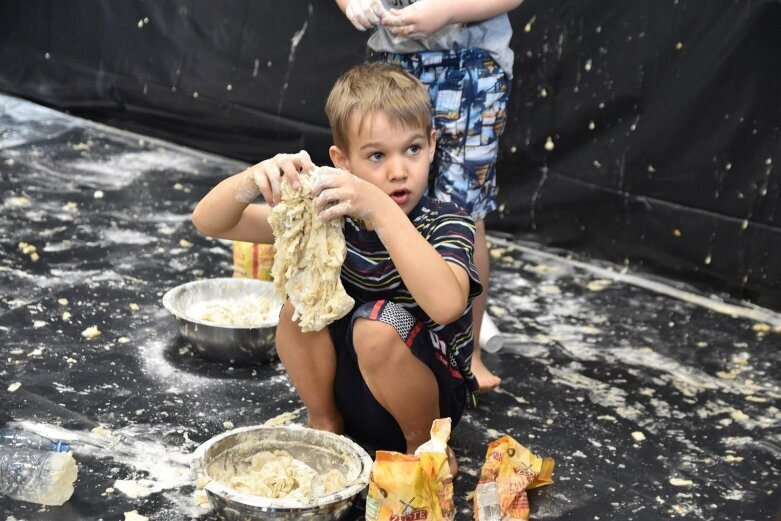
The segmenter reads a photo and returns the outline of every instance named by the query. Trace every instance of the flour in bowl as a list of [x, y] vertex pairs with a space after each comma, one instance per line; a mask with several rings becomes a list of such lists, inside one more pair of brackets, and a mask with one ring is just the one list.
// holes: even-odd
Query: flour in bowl
[[210, 477], [226, 484], [239, 491], [263, 497], [312, 500], [345, 488], [348, 480], [340, 470], [332, 469], [322, 475], [304, 462], [293, 457], [287, 451], [281, 450], [273, 451], [260, 451], [249, 457], [229, 463], [224, 460], [217, 464], [212, 464], [208, 470]]
[[216, 325], [246, 327], [258, 327], [277, 323], [279, 314], [280, 305], [277, 301], [273, 301], [260, 297], [245, 297], [240, 300], [230, 299], [217, 299], [193, 304], [187, 311], [187, 316], [200, 321], [212, 323]]

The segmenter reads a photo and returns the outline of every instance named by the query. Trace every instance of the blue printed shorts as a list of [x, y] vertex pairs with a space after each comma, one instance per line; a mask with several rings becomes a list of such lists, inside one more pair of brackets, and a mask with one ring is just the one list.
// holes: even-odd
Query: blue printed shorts
[[506, 109], [510, 91], [510, 82], [505, 73], [486, 50], [472, 48], [443, 51], [428, 51], [406, 54], [378, 53], [375, 58], [382, 61], [399, 65], [419, 79], [428, 87], [433, 110], [433, 124], [438, 135], [434, 171], [434, 195], [437, 199], [457, 203], [477, 221], [497, 208], [496, 162], [498, 153], [498, 140], [504, 130], [506, 122]]

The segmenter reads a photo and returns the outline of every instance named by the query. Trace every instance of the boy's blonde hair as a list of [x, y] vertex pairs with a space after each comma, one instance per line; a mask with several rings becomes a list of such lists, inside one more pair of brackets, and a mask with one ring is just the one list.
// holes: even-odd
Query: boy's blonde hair
[[393, 122], [409, 128], [424, 128], [428, 137], [432, 131], [432, 118], [430, 100], [428, 90], [419, 80], [396, 65], [378, 62], [358, 65], [351, 69], [337, 80], [328, 97], [325, 109], [332, 131], [334, 144], [345, 151], [349, 149], [347, 138], [348, 125], [353, 115], [358, 115], [358, 129], [362, 125], [364, 116], [376, 112], [382, 112]]

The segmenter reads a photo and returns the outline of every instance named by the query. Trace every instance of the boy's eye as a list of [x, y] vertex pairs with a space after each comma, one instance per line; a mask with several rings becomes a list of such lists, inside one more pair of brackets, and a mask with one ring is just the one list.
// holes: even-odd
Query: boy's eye
[[381, 161], [384, 157], [382, 153], [378, 152], [376, 152], [369, 155], [369, 160], [372, 161]]
[[419, 153], [421, 149], [421, 146], [419, 145], [411, 145], [408, 149], [410, 153], [415, 154]]

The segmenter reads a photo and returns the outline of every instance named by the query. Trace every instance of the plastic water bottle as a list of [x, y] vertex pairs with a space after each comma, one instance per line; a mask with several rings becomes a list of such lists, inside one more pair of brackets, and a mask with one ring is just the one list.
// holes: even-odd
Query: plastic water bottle
[[77, 465], [71, 452], [61, 452], [45, 451], [26, 448], [12, 448], [5, 446], [0, 446], [0, 494], [15, 499], [45, 505], [59, 506], [65, 503], [71, 496], [74, 490], [73, 484], [77, 477]]
[[498, 329], [490, 316], [486, 312], [483, 315], [481, 330], [479, 338], [479, 343], [484, 352], [495, 353], [499, 351], [503, 345], [504, 339], [501, 333]]
[[67, 442], [61, 441], [54, 441], [35, 433], [11, 427], [0, 428], [0, 446], [15, 448], [25, 448], [58, 452], [67, 452], [71, 450], [70, 446]]

